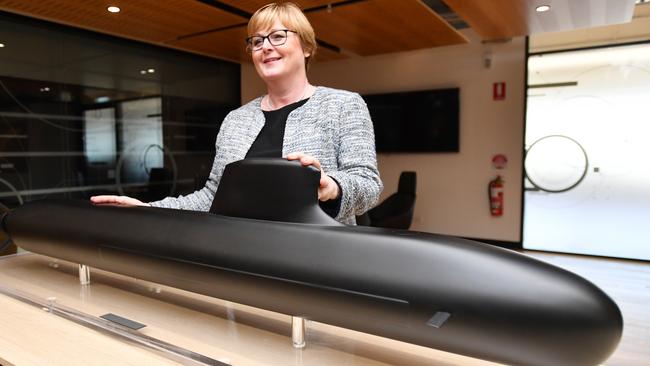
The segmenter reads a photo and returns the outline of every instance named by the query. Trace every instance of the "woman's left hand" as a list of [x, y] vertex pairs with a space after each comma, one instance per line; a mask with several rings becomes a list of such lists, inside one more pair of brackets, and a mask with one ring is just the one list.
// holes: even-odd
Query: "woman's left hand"
[[291, 153], [287, 155], [287, 160], [300, 160], [300, 162], [303, 166], [307, 166], [311, 165], [320, 170], [321, 174], [320, 185], [318, 191], [318, 199], [321, 201], [325, 201], [335, 199], [339, 196], [340, 193], [338, 184], [324, 172], [319, 161], [315, 158], [304, 153], [299, 152], [297, 153]]

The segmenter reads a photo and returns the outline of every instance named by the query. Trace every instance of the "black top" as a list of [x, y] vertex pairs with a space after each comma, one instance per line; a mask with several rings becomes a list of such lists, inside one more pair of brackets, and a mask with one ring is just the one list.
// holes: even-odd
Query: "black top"
[[[305, 104], [310, 99], [307, 98], [272, 111], [263, 111], [265, 119], [265, 124], [254, 141], [246, 155], [246, 158], [265, 157], [282, 157], [282, 151], [286, 122], [290, 113]], [[339, 187], [340, 194], [337, 199], [326, 201], [319, 201], [320, 208], [332, 217], [336, 217], [340, 210], [341, 204], [342, 190], [339, 183], [334, 180]]]
[[309, 98], [284, 106], [279, 109], [271, 111], [263, 111], [265, 119], [265, 124], [247, 153], [245, 158], [264, 157], [282, 157], [282, 151], [284, 135], [287, 120], [290, 113], [294, 110], [305, 104]]

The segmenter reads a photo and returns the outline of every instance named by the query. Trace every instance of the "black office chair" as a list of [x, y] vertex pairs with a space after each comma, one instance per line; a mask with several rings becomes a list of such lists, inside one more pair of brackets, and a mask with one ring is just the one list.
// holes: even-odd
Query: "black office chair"
[[397, 192], [393, 194], [381, 203], [363, 215], [357, 217], [357, 224], [360, 225], [399, 229], [408, 229], [411, 225], [413, 217], [416, 195], [416, 172], [409, 171], [401, 172]]

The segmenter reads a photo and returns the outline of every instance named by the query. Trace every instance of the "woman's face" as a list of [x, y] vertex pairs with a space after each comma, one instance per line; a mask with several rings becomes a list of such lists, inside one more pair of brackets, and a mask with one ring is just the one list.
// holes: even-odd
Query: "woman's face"
[[[277, 46], [273, 46], [269, 40], [265, 38], [261, 49], [252, 51], [252, 59], [256, 69], [261, 78], [266, 82], [287, 78], [296, 77], [305, 74], [305, 59], [308, 55], [303, 51], [298, 34], [293, 32], [287, 32], [287, 38], [284, 44]], [[266, 29], [258, 30], [254, 35], [266, 36], [275, 30], [290, 29], [277, 20], [270, 28]]]

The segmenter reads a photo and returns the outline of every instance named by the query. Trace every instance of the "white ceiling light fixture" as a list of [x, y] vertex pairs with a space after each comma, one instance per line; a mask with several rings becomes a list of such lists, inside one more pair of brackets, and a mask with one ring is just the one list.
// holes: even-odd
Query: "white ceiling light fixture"
[[536, 12], [542, 13], [551, 10], [551, 9], [550, 5], [540, 5], [535, 8]]
[[0, 43], [0, 48], [4, 48], [5, 46], [5, 44], [4, 43]]
[[119, 7], [115, 6], [110, 6], [107, 8], [108, 12], [113, 13], [118, 13], [122, 10]]
[[145, 74], [147, 73], [147, 70], [140, 70], [140, 74], [144, 75]]
[[150, 68], [146, 71], [149, 73], [155, 73], [155, 69], [151, 68]]

